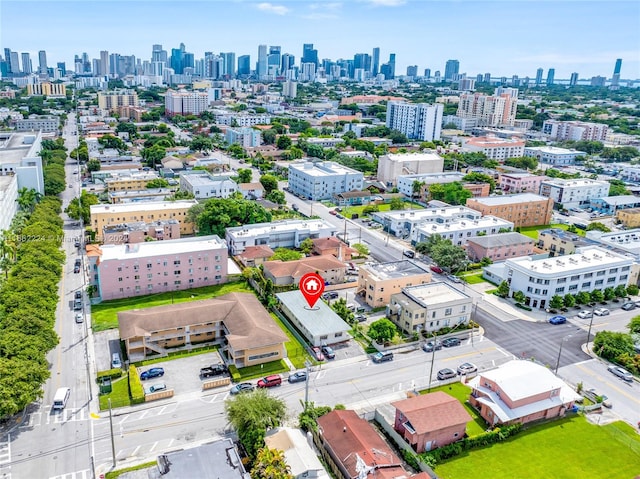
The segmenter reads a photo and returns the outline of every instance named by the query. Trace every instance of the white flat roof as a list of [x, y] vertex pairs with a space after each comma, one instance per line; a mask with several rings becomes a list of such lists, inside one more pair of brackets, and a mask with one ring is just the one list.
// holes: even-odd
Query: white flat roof
[[562, 154], [577, 154], [584, 155], [587, 153], [580, 151], [576, 150], [550, 146], [541, 146], [539, 147], [525, 147], [525, 150], [536, 151], [543, 153], [559, 155]]
[[390, 161], [443, 161], [443, 158], [438, 154], [434, 152], [428, 152], [426, 153], [414, 153], [396, 154], [390, 153], [383, 156], [387, 157]]
[[606, 249], [595, 246], [585, 246], [587, 247], [578, 248], [574, 254], [559, 256], [553, 258], [541, 259], [534, 259], [527, 257], [506, 260], [506, 264], [511, 267], [515, 266], [521, 269], [549, 274], [565, 273], [569, 274], [573, 271], [585, 268], [593, 268], [614, 266], [632, 262], [632, 259]]
[[431, 234], [440, 234], [440, 235], [453, 232], [458, 233], [469, 230], [474, 230], [491, 226], [502, 227], [508, 227], [513, 228], [514, 224], [504, 219], [488, 215], [478, 219], [461, 219], [447, 224], [433, 223], [426, 224], [418, 226], [418, 231], [420, 231]]
[[398, 220], [419, 221], [430, 218], [447, 217], [453, 217], [463, 215], [470, 215], [474, 217], [479, 217], [482, 215], [478, 211], [462, 206], [449, 206], [451, 207], [435, 208], [430, 208], [418, 210], [413, 210], [391, 211], [377, 214], [377, 216], [388, 218], [394, 220]]
[[542, 184], [547, 184], [563, 188], [570, 187], [600, 186], [604, 186], [608, 185], [608, 181], [602, 181], [590, 179], [582, 178], [580, 179], [555, 179], [543, 180]]
[[108, 204], [91, 205], [90, 208], [91, 215], [105, 213], [124, 213], [138, 211], [153, 211], [167, 209], [172, 209], [189, 208], [199, 203], [195, 200], [183, 200], [181, 201], [168, 201], [148, 202], [113, 204]]
[[[351, 327], [344, 321], [322, 300], [318, 300], [315, 304], [313, 308], [310, 308], [305, 298], [299, 290], [275, 294], [276, 296], [296, 317], [313, 337], [338, 332], [347, 332]], [[346, 337], [341, 340], [350, 339]]]
[[420, 302], [427, 306], [439, 303], [449, 302], [464, 299], [470, 299], [469, 296], [462, 292], [443, 282], [434, 282], [430, 283], [403, 288], [403, 293], [411, 299], [415, 301]]
[[409, 180], [423, 181], [430, 182], [436, 182], [444, 180], [457, 181], [461, 181], [465, 175], [463, 173], [453, 172], [444, 172], [442, 173], [430, 173], [422, 174], [400, 175], [398, 176], [398, 180], [404, 179]]
[[[289, 169], [297, 170], [309, 176], [322, 177], [331, 177], [336, 175], [355, 174], [363, 175], [362, 173], [354, 169], [346, 167], [337, 163], [331, 162], [317, 162], [315, 163], [309, 162], [303, 163], [295, 163], [290, 165]], [[308, 166], [313, 164], [313, 167]]]
[[207, 236], [158, 241], [136, 243], [134, 244], [114, 244], [102, 245], [100, 248], [102, 252], [101, 261], [114, 260], [122, 260], [136, 258], [141, 258], [189, 253], [218, 250], [227, 250], [226, 242], [215, 235]]
[[330, 229], [337, 232], [337, 228], [322, 219], [312, 219], [308, 220], [293, 220], [279, 221], [267, 223], [260, 223], [228, 228], [226, 230], [228, 235], [241, 236], [245, 234], [248, 236], [257, 236], [273, 232], [283, 232], [297, 230], [301, 229], [307, 231], [318, 231], [322, 229]]
[[472, 198], [471, 200], [475, 201], [481, 204], [489, 206], [504, 205], [516, 203], [547, 201], [549, 198], [539, 195], [531, 193], [521, 193], [523, 194], [506, 195], [487, 197]]
[[430, 272], [419, 265], [418, 264], [408, 260], [401, 260], [399, 261], [384, 263], [367, 263], [361, 266], [361, 268], [376, 276], [376, 280], [385, 280], [408, 277], [411, 276], [422, 275]]

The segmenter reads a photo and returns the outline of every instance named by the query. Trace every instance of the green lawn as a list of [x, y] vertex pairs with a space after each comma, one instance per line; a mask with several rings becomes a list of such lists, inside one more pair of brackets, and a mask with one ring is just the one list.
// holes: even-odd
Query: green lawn
[[436, 466], [435, 472], [443, 479], [537, 479], [541, 478], [570, 479], [602, 478], [613, 479], [630, 479], [638, 475], [640, 468], [640, 438], [627, 423], [617, 422], [602, 427], [588, 423], [581, 415], [572, 417], [535, 426], [518, 434], [504, 442], [466, 453]]
[[117, 313], [123, 311], [140, 308], [147, 308], [157, 306], [211, 298], [234, 292], [248, 292], [252, 293], [254, 291], [243, 281], [239, 281], [220, 285], [197, 288], [186, 290], [156, 294], [116, 300], [106, 301], [91, 307], [94, 332], [101, 331], [118, 327]]
[[[466, 410], [473, 419], [473, 421], [467, 424], [466, 432], [468, 436], [475, 436], [485, 432], [488, 425], [475, 409], [468, 404], [467, 400], [471, 392], [471, 388], [461, 383], [457, 382], [449, 385], [441, 386], [436, 388], [432, 388], [430, 392], [442, 391], [459, 400], [463, 405]], [[426, 394], [428, 390], [422, 390], [420, 394]]]
[[289, 371], [287, 364], [282, 360], [274, 361], [260, 365], [256, 365], [237, 369], [242, 381], [259, 378], [273, 374], [283, 373]]
[[128, 376], [126, 375], [112, 382], [112, 392], [108, 394], [100, 395], [99, 400], [100, 410], [108, 410], [108, 399], [111, 399], [111, 404], [112, 408], [122, 407], [131, 405], [128, 382]]
[[459, 274], [458, 276], [466, 282], [466, 283], [471, 284], [477, 284], [482, 283], [487, 281], [482, 277], [482, 271], [474, 273], [470, 274]]
[[[533, 239], [538, 241], [538, 232], [541, 230], [553, 228], [565, 230], [566, 231], [570, 225], [564, 224], [552, 224], [550, 225], [546, 225], [526, 227], [521, 227], [519, 231], [520, 233]], [[585, 231], [580, 228], [576, 229], [576, 233], [581, 236], [585, 236]]]
[[285, 343], [288, 358], [297, 369], [301, 369], [305, 367], [305, 361], [308, 360], [313, 363], [316, 361], [310, 357], [304, 346], [299, 343], [299, 342], [291, 332], [275, 313], [270, 312], [271, 316], [278, 325], [290, 340]]
[[[351, 215], [356, 214], [360, 217], [364, 216], [363, 213], [364, 208], [371, 205], [362, 205], [356, 206], [342, 207], [342, 212], [341, 214], [347, 218], [351, 218]], [[405, 208], [403, 209], [408, 210], [412, 209], [415, 210], [419, 210], [424, 209], [422, 205], [405, 201], [404, 204]], [[379, 211], [390, 211], [390, 204], [379, 204], [378, 207]]]

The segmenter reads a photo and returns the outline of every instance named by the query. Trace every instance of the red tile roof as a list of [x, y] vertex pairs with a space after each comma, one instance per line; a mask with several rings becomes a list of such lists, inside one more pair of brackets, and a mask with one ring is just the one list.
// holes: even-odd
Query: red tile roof
[[238, 255], [241, 258], [248, 260], [260, 258], [269, 258], [273, 256], [274, 252], [269, 246], [265, 245], [260, 245], [258, 246], [249, 246], [245, 247], [245, 251]]
[[276, 278], [283, 277], [288, 277], [297, 278], [307, 273], [321, 271], [319, 272], [340, 269], [346, 269], [346, 265], [341, 261], [330, 255], [321, 255], [323, 256], [310, 257], [299, 260], [283, 262], [279, 260], [273, 261], [268, 261], [263, 264], [263, 268]]
[[436, 392], [405, 399], [391, 404], [406, 417], [417, 434], [422, 434], [439, 430], [471, 421], [471, 417], [458, 400], [443, 392]]

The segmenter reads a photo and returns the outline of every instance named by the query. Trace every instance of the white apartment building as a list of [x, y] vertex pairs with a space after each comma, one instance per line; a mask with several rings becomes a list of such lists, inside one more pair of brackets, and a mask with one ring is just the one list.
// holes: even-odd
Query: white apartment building
[[17, 212], [18, 206], [17, 200], [18, 198], [18, 178], [14, 175], [5, 175], [0, 177], [0, 232], [9, 230], [13, 219]]
[[182, 90], [178, 91], [169, 89], [165, 95], [165, 114], [170, 117], [176, 115], [198, 115], [207, 110], [209, 103], [209, 97], [207, 92], [191, 91]]
[[464, 206], [451, 206], [440, 208], [431, 208], [419, 210], [390, 211], [386, 212], [377, 212], [372, 214], [373, 220], [383, 225], [385, 231], [400, 237], [406, 238], [410, 236], [416, 227], [431, 224], [451, 224], [463, 220], [475, 221], [483, 217], [480, 212]]
[[225, 134], [225, 140], [230, 144], [238, 144], [245, 148], [252, 148], [260, 146], [262, 140], [260, 131], [247, 127], [242, 128], [228, 128]]
[[258, 125], [265, 125], [271, 123], [271, 116], [267, 115], [216, 115], [216, 124], [221, 125], [231, 126], [235, 124], [239, 127], [252, 127]]
[[584, 140], [589, 141], [606, 141], [609, 129], [607, 124], [577, 121], [568, 121], [546, 120], [543, 125], [542, 132], [552, 140], [563, 141], [567, 140], [578, 141]]
[[407, 175], [401, 175], [397, 177], [397, 187], [399, 192], [411, 197], [413, 194], [413, 184], [417, 181], [426, 185], [451, 183], [456, 182], [463, 182], [462, 178], [466, 175], [456, 172], [444, 172], [440, 173], [423, 174]]
[[621, 175], [624, 179], [635, 182], [640, 181], [640, 167], [628, 166], [626, 166], [622, 168]]
[[60, 124], [60, 118], [57, 116], [37, 116], [33, 115], [26, 119], [20, 119], [16, 121], [16, 131], [32, 131], [53, 132], [57, 132]]
[[238, 184], [227, 175], [213, 175], [207, 172], [200, 171], [196, 170], [195, 172], [185, 172], [180, 175], [180, 189], [193, 194], [196, 199], [223, 198], [228, 198], [234, 193], [239, 190]]
[[443, 282], [432, 282], [403, 288], [401, 293], [392, 294], [387, 309], [387, 317], [395, 324], [406, 333], [410, 333], [426, 331], [431, 332], [446, 327], [452, 328], [461, 324], [467, 324], [471, 318], [471, 314], [473, 307], [473, 298]]
[[404, 134], [410, 139], [424, 141], [440, 140], [443, 112], [443, 104], [430, 105], [425, 103], [415, 104], [391, 101], [387, 105], [386, 127], [397, 130]]
[[300, 163], [294, 163], [289, 166], [288, 182], [291, 192], [316, 201], [333, 198], [336, 194], [354, 191], [361, 191], [363, 187], [364, 177], [363, 173], [336, 163], [330, 162], [315, 162], [308, 161]]
[[509, 92], [498, 95], [488, 96], [481, 93], [461, 93], [458, 108], [456, 115], [461, 118], [472, 118], [477, 120], [479, 126], [513, 126], [516, 115], [517, 101], [517, 89], [508, 89], [516, 91], [515, 97]]
[[481, 235], [489, 235], [512, 231], [514, 227], [514, 223], [494, 216], [485, 216], [474, 220], [462, 219], [444, 224], [434, 223], [428, 223], [420, 225], [414, 228], [411, 234], [411, 244], [415, 244], [427, 241], [428, 238], [433, 235], [438, 235], [451, 241], [453, 245], [460, 246], [466, 246], [467, 239]]
[[402, 175], [410, 175], [436, 173], [443, 173], [444, 159], [434, 151], [433, 152], [414, 153], [387, 154], [380, 157], [378, 161], [377, 179], [389, 186], [393, 186], [397, 184], [398, 177]]
[[620, 285], [628, 285], [634, 259], [596, 246], [586, 246], [578, 249], [574, 254], [545, 259], [535, 259], [531, 257], [526, 257], [506, 260], [504, 264], [504, 279], [508, 281], [510, 286], [510, 295], [517, 291], [522, 291], [526, 296], [526, 304], [534, 308], [545, 309], [554, 295], [576, 294], [581, 291], [603, 290], [610, 287], [614, 288]]
[[39, 154], [41, 150], [42, 134], [39, 130], [33, 133], [17, 132], [0, 132], [0, 176], [13, 176], [17, 177], [17, 190], [24, 188], [33, 189], [44, 196], [44, 180], [42, 159]]
[[315, 145], [319, 146], [323, 148], [333, 148], [340, 144], [345, 142], [342, 138], [307, 138], [307, 143], [311, 145]]
[[262, 223], [226, 228], [226, 240], [230, 251], [233, 256], [244, 252], [246, 247], [266, 245], [273, 249], [281, 247], [287, 248], [298, 247], [302, 241], [308, 238], [315, 239], [335, 236], [337, 230], [334, 226], [322, 219], [315, 219], [311, 220], [294, 220], [278, 221], [270, 223]]
[[580, 179], [550, 179], [542, 181], [540, 185], [540, 195], [553, 199], [555, 203], [559, 203], [565, 208], [575, 207], [590, 204], [591, 200], [601, 198], [607, 197], [611, 186], [609, 182], [582, 178]]
[[536, 158], [539, 162], [551, 165], [552, 166], [564, 166], [573, 164], [577, 156], [586, 156], [586, 153], [577, 150], [548, 146], [544, 146], [540, 147], [524, 147], [524, 156]]
[[443, 127], [450, 123], [455, 124], [456, 128], [465, 132], [470, 132], [478, 126], [478, 120], [475, 118], [462, 118], [458, 116], [454, 115], [448, 115], [443, 117]]
[[491, 135], [471, 138], [464, 142], [463, 149], [469, 152], [483, 152], [489, 159], [496, 160], [502, 160], [510, 158], [522, 157], [525, 149], [525, 141], [517, 138], [506, 139]]

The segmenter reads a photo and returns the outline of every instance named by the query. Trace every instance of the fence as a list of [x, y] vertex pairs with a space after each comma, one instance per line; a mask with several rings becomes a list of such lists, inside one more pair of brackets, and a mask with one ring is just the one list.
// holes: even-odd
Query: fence
[[202, 390], [206, 390], [223, 386], [230, 385], [231, 381], [230, 377], [223, 377], [225, 378], [213, 379], [215, 380], [205, 381], [202, 385]]
[[175, 391], [172, 389], [160, 391], [153, 393], [145, 394], [145, 402], [148, 402], [161, 399], [169, 398], [174, 396], [174, 392]]

